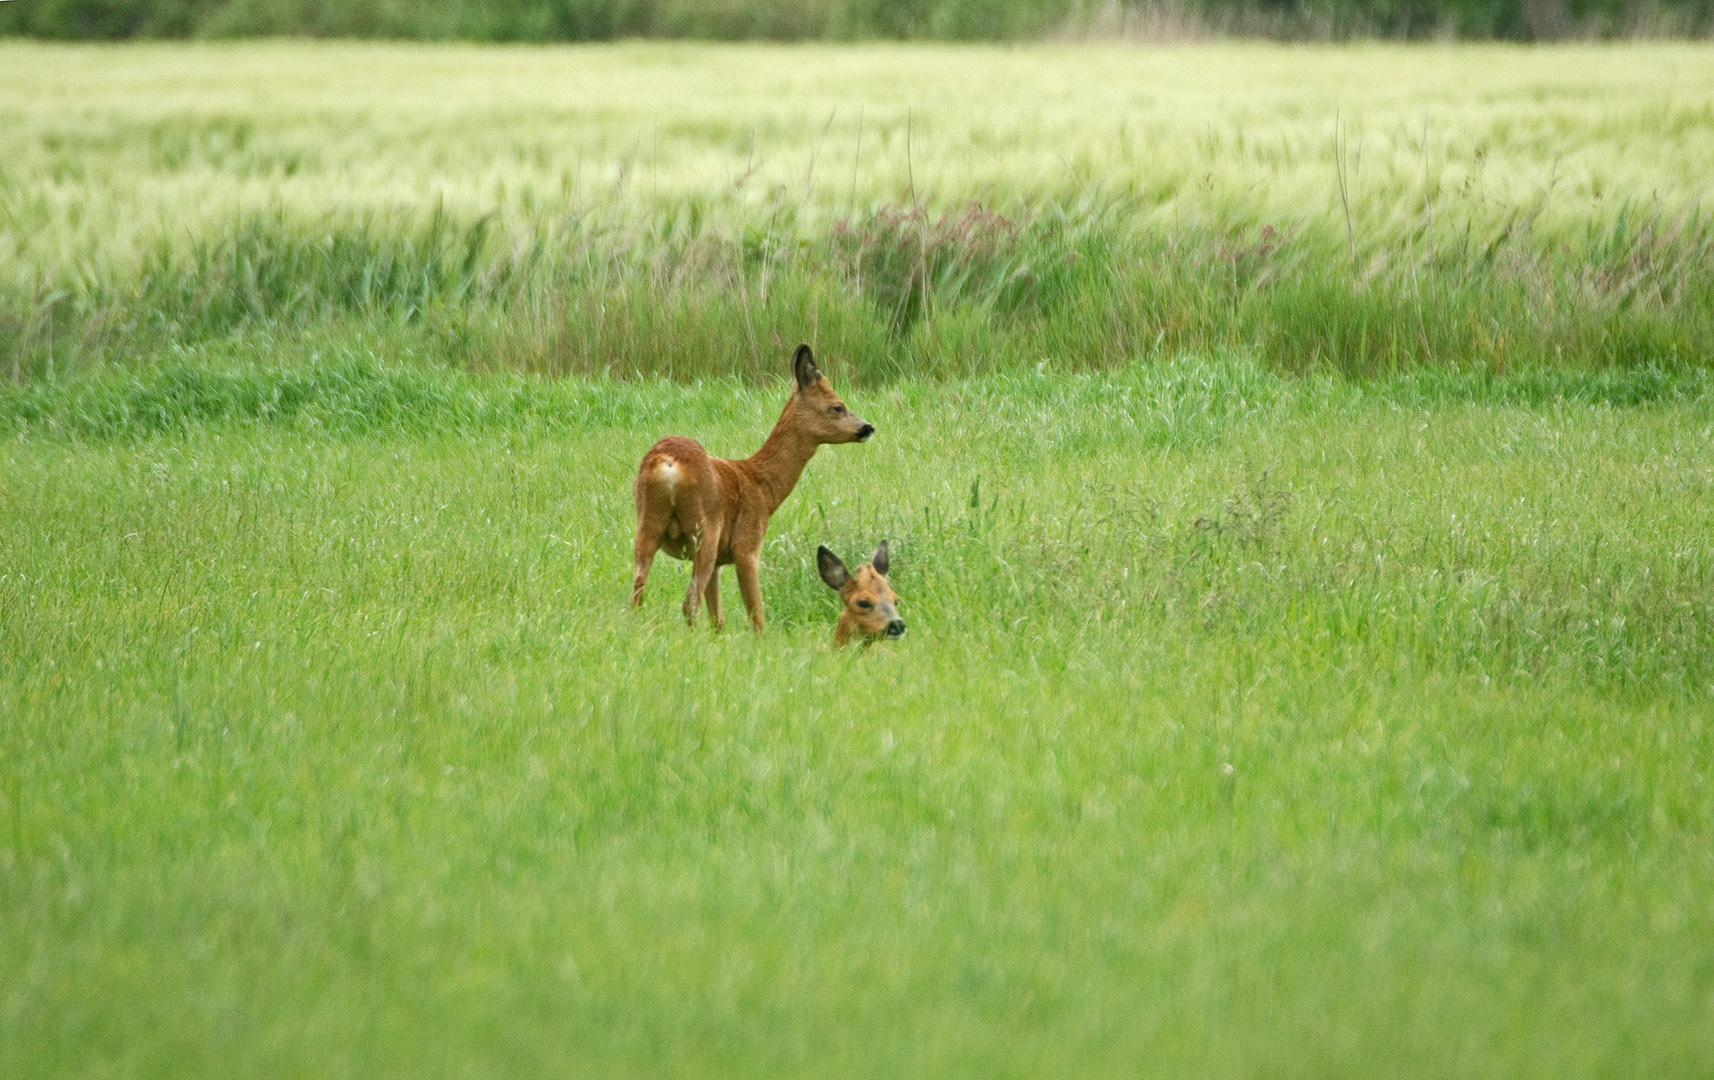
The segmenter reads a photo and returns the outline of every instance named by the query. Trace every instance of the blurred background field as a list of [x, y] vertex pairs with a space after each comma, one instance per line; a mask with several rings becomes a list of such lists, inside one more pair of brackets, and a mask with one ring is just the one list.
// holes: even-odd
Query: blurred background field
[[1146, 354], [1210, 348], [1250, 349], [1285, 371], [1327, 367], [1361, 376], [1427, 363], [1495, 369], [1542, 363], [1583, 368], [1699, 363], [1714, 347], [1714, 276], [1705, 164], [1714, 152], [1714, 59], [1699, 45], [1282, 48], [1248, 43], [1173, 47], [719, 46], [647, 43], [559, 48], [266, 43], [101, 47], [0, 43], [0, 225], [0, 361], [14, 378], [136, 362], [232, 340], [359, 328], [388, 347], [467, 366], [686, 377], [767, 371], [780, 342], [806, 336], [854, 358], [858, 380], [1056, 364], [1094, 369]]

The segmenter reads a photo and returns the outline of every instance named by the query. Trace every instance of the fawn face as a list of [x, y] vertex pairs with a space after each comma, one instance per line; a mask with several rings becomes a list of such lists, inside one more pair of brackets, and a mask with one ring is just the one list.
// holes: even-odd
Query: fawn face
[[898, 616], [895, 597], [885, 576], [889, 566], [887, 545], [884, 541], [876, 550], [870, 563], [859, 567], [855, 573], [848, 571], [842, 561], [825, 546], [818, 548], [818, 568], [825, 583], [840, 595], [844, 608], [835, 636], [837, 644], [843, 645], [853, 633], [867, 639], [884, 638], [895, 640], [903, 636], [906, 629], [904, 621]]
[[792, 399], [795, 426], [806, 433], [818, 444], [831, 444], [866, 441], [875, 431], [875, 427], [852, 413], [816, 366], [810, 348], [801, 344], [794, 355], [793, 369], [796, 386]]

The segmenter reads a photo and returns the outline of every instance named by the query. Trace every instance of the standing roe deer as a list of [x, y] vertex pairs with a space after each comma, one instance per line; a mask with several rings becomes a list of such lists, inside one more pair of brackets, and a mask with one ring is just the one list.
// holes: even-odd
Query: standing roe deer
[[835, 646], [845, 646], [854, 630], [869, 641], [882, 636], [895, 640], [904, 636], [906, 625], [897, 613], [895, 597], [886, 578], [889, 567], [887, 543], [883, 541], [876, 550], [870, 563], [859, 567], [853, 575], [835, 554], [824, 546], [817, 548], [818, 568], [823, 581], [840, 595], [844, 609], [835, 631]]
[[800, 344], [793, 357], [795, 384], [791, 397], [761, 448], [746, 460], [711, 458], [697, 441], [674, 435], [659, 440], [643, 457], [634, 486], [637, 521], [632, 607], [639, 606], [656, 549], [693, 563], [692, 578], [682, 610], [688, 623], [694, 624], [700, 598], [705, 598], [714, 627], [723, 628], [717, 568], [735, 564], [742, 598], [756, 632], [762, 632], [765, 622], [759, 583], [759, 555], [769, 519], [793, 489], [804, 468], [820, 445], [867, 441], [876, 428], [851, 413], [816, 366], [809, 346]]

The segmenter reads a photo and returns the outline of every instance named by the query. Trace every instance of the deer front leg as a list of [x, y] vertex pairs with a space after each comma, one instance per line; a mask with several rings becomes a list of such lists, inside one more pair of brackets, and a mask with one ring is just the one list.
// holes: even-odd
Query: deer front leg
[[704, 597], [709, 615], [716, 630], [723, 630], [724, 626], [720, 588], [719, 569], [717, 565], [709, 579], [704, 593]]
[[759, 582], [759, 550], [735, 554], [735, 568], [744, 605], [751, 618], [754, 631], [761, 634], [765, 627], [765, 615]]

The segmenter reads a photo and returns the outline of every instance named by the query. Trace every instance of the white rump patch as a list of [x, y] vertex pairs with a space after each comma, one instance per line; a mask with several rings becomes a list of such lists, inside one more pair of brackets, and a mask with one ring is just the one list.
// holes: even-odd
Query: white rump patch
[[662, 458], [655, 469], [655, 479], [665, 484], [669, 490], [675, 488], [679, 478], [679, 466], [675, 459], [668, 458]]

